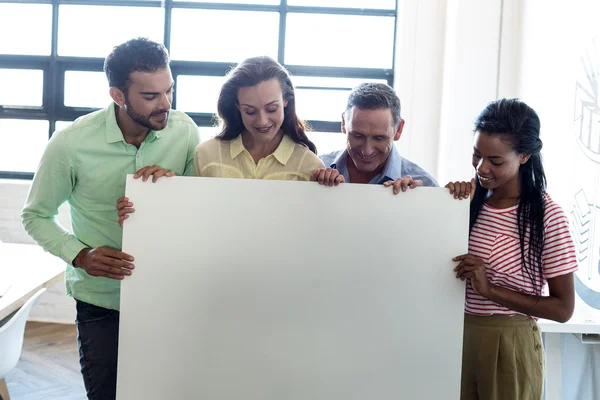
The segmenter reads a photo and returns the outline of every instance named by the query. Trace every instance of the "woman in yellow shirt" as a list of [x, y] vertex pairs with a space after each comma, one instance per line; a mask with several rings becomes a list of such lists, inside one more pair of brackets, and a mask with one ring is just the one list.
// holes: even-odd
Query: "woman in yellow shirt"
[[[288, 180], [308, 181], [316, 170], [324, 168], [322, 161], [316, 155], [316, 147], [306, 136], [304, 123], [296, 114], [295, 92], [288, 72], [277, 61], [265, 56], [246, 59], [229, 72], [218, 99], [218, 112], [221, 130], [217, 137], [197, 145], [194, 156], [195, 175], [206, 177]], [[335, 173], [331, 180], [331, 184], [341, 182], [344, 178]]]

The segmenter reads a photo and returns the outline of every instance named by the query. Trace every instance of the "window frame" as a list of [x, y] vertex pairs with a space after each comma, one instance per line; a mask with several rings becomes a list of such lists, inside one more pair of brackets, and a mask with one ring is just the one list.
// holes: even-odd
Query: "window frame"
[[[9, 3], [52, 4], [52, 16], [51, 52], [49, 56], [0, 54], [0, 68], [31, 69], [43, 70], [43, 102], [41, 107], [15, 107], [0, 105], [0, 119], [37, 119], [49, 121], [48, 139], [52, 136], [57, 121], [71, 121], [98, 109], [83, 107], [68, 107], [64, 105], [65, 85], [65, 71], [103, 71], [104, 58], [98, 58], [57, 56], [59, 5], [84, 5], [146, 7], [165, 8], [164, 33], [163, 43], [170, 51], [172, 10], [178, 8], [193, 9], [241, 11], [270, 11], [279, 13], [278, 61], [286, 67], [292, 75], [340, 78], [378, 79], [387, 81], [393, 87], [396, 57], [397, 23], [398, 0], [394, 10], [319, 7], [311, 6], [287, 6], [287, 0], [281, 0], [279, 5], [232, 4], [222, 3], [199, 3], [187, 1], [166, 0], [0, 0], [0, 3]], [[288, 13], [300, 13], [375, 16], [393, 17], [395, 21], [392, 55], [392, 68], [388, 69], [306, 66], [285, 64], [285, 48], [286, 22]], [[222, 77], [232, 67], [231, 63], [215, 62], [172, 60], [170, 64], [174, 80], [180, 75], [213, 76]], [[340, 122], [307, 120], [312, 130], [322, 132], [340, 132]], [[214, 115], [209, 113], [186, 112], [198, 126], [209, 127], [214, 124]], [[9, 171], [0, 171], [0, 179], [33, 179], [33, 173]], [[173, 108], [177, 110], [177, 90], [174, 91]], [[311, 89], [312, 87], [297, 86], [298, 89]], [[48, 40], [41, 36], [39, 40]], [[329, 89], [321, 87], [317, 89]]]

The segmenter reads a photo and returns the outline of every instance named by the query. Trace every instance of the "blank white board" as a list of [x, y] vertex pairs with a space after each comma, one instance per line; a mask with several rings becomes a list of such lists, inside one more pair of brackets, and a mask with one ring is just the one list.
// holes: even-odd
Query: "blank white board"
[[454, 278], [452, 257], [466, 252], [468, 232], [468, 201], [454, 200], [445, 189], [419, 188], [394, 196], [390, 188], [377, 185], [342, 185], [330, 188], [303, 182], [174, 177], [146, 184], [128, 177], [126, 193], [137, 209], [125, 223], [123, 250], [135, 256], [136, 271], [122, 282], [117, 399], [298, 400], [336, 400], [459, 399], [464, 299], [464, 283]]

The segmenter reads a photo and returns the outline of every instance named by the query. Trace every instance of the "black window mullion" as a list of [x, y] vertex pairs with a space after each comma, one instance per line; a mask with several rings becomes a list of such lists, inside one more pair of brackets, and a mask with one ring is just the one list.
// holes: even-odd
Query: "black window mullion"
[[106, 6], [116, 6], [139, 7], [162, 7], [162, 0], [59, 0], [57, 1], [59, 4], [72, 5], [87, 5], [91, 6], [95, 5]]
[[[165, 15], [164, 40], [164, 44], [170, 56], [171, 40], [172, 13], [172, 0], [165, 0], [164, 5], [165, 11]], [[176, 108], [177, 102], [177, 90], [175, 90], [173, 94], [172, 104], [172, 108]], [[176, 83], [177, 81], [177, 76], [172, 70], [173, 74], [173, 78]]]
[[337, 67], [322, 67], [291, 65], [285, 65], [292, 75], [314, 76], [325, 77], [337, 77], [352, 78], [375, 79], [388, 79], [389, 76], [393, 75], [393, 69], [379, 69], [359, 68]]
[[21, 172], [11, 171], [0, 171], [0, 179], [17, 179], [32, 180], [34, 174], [32, 173]]
[[313, 131], [320, 132], [327, 132], [336, 133], [341, 132], [341, 122], [330, 121], [326, 121], [308, 120], [308, 124]]
[[285, 39], [286, 35], [287, 15], [287, 0], [281, 0], [280, 9], [279, 13], [280, 13], [279, 33], [278, 50], [278, 61], [283, 65], [285, 61]]
[[51, 52], [48, 70], [45, 71], [44, 82], [44, 108], [47, 110], [49, 118], [49, 131], [48, 136], [50, 138], [55, 130], [57, 101], [60, 92], [64, 95], [64, 87], [59, 85], [57, 77], [57, 63], [58, 33], [59, 11], [58, 0], [53, 0], [51, 46]]
[[53, 3], [54, 0], [6, 0], [0, 0], [0, 3], [12, 3], [31, 4], [49, 4]]
[[187, 75], [217, 76], [223, 76], [231, 67], [231, 63], [219, 62], [186, 61], [175, 60], [171, 62], [171, 68], [178, 71], [178, 74]]
[[212, 127], [214, 122], [214, 118], [213, 114], [205, 113], [195, 113], [187, 112], [186, 114], [190, 116], [198, 126], [207, 127]]
[[197, 9], [214, 10], [237, 11], [252, 11], [275, 12], [279, 11], [280, 6], [276, 5], [263, 5], [243, 4], [221, 3], [211, 3], [189, 2], [175, 1], [171, 3], [173, 8]]
[[[394, 29], [394, 33], [392, 60], [392, 71], [396, 71], [396, 57], [397, 37], [397, 33], [398, 25], [399, 21], [397, 17], [395, 18]], [[394, 73], [389, 77], [388, 82], [388, 84], [393, 87], [394, 87], [395, 73]], [[396, 12], [397, 14], [399, 0], [396, 0], [395, 7], [396, 5]]]
[[46, 67], [49, 63], [49, 56], [42, 56], [20, 55], [0, 55], [0, 68], [6, 68], [29, 69], [42, 69]]
[[12, 107], [0, 106], [0, 119], [10, 119], [45, 120], [49, 117], [46, 111], [39, 107], [32, 107], [26, 106]]
[[164, 40], [164, 44], [167, 49], [170, 53], [171, 42], [170, 44], [171, 38], [171, 32], [173, 0], [165, 0], [164, 4], [165, 12], [165, 17]]
[[396, 10], [365, 9], [359, 8], [346, 8], [330, 7], [298, 6], [287, 6], [287, 12], [299, 13], [322, 14], [348, 15], [371, 16], [396, 17]]
[[54, 74], [53, 78], [55, 85], [58, 89], [55, 94], [54, 103], [54, 108], [52, 118], [54, 121], [66, 118], [61, 118], [64, 114], [66, 108], [64, 104], [65, 92], [65, 69], [57, 62], [54, 70]]
[[50, 138], [55, 129], [54, 108], [54, 102], [55, 96], [52, 96], [51, 93], [55, 92], [55, 79], [51, 78], [51, 76], [55, 72], [51, 64], [43, 71], [44, 76], [43, 81], [43, 109], [46, 110], [49, 118], [49, 128], [48, 137]]

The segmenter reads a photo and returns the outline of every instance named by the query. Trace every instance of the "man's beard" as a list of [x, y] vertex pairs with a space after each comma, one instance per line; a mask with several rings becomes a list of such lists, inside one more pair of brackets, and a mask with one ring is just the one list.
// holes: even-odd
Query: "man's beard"
[[168, 110], [161, 110], [157, 112], [154, 112], [147, 116], [136, 112], [130, 104], [126, 103], [125, 109], [130, 118], [140, 125], [151, 130], [161, 130], [165, 128], [168, 120], [168, 114], [164, 121], [157, 124], [153, 124], [150, 119], [152, 116], [161, 114], [170, 111]]

